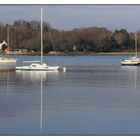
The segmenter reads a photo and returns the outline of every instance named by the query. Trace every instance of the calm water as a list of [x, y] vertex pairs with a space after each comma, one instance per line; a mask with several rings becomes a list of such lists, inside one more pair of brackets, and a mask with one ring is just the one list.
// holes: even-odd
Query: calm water
[[[120, 66], [120, 60], [125, 57], [130, 57], [128, 56], [64, 56], [58, 57], [50, 56], [46, 56], [45, 59], [49, 64], [54, 64], [58, 63], [62, 66], [67, 66], [67, 72], [54, 73], [40, 72], [18, 72], [14, 71], [6, 72], [0, 72], [0, 135], [140, 135], [140, 67], [136, 67]], [[33, 56], [19, 56], [18, 66], [22, 60], [28, 60], [39, 59]]]

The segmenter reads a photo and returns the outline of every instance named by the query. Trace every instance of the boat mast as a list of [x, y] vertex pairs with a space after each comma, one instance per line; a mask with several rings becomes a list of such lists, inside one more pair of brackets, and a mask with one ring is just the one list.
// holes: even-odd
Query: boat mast
[[43, 21], [43, 14], [42, 16], [43, 12], [43, 8], [41, 6], [41, 64], [43, 64], [43, 24], [42, 19]]
[[7, 46], [9, 49], [9, 26], [7, 24]]
[[135, 57], [137, 57], [137, 33], [135, 33]]

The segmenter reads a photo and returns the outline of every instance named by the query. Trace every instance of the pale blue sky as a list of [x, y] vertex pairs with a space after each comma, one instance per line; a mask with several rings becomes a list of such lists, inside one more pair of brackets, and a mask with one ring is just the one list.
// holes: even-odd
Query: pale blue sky
[[[123, 28], [127, 29], [130, 32], [134, 32], [140, 30], [140, 5], [43, 5], [44, 13], [44, 20], [48, 21], [52, 27], [62, 30], [62, 29], [66, 30], [70, 30], [74, 28], [87, 27], [95, 26], [102, 27], [106, 27], [111, 30], [113, 30]], [[41, 5], [0, 5], [0, 22], [7, 23], [13, 23], [15, 20], [22, 19], [30, 21], [33, 20], [40, 20], [40, 9]]]

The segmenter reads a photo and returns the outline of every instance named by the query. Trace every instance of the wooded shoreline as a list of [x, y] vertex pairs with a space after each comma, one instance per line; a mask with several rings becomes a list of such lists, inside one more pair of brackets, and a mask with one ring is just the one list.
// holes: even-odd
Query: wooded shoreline
[[[55, 29], [48, 23], [44, 21], [43, 24], [43, 50], [44, 54], [53, 55], [48, 53], [52, 51], [61, 52], [59, 55], [65, 55], [74, 54], [78, 52], [79, 55], [84, 54], [100, 54], [99, 51], [102, 54], [118, 54], [117, 51], [119, 54], [123, 54], [119, 52], [130, 52], [135, 50], [135, 33], [133, 32], [129, 33], [126, 29], [117, 29], [113, 31], [110, 30], [105, 27], [94, 27], [78, 28], [70, 30], [63, 30]], [[39, 53], [40, 49], [40, 22], [36, 21], [35, 21], [16, 20], [12, 25], [6, 24], [0, 24], [0, 43], [4, 41], [7, 42], [8, 46], [4, 45], [2, 46], [1, 51], [26, 50], [31, 54], [31, 52]], [[137, 50], [140, 50], [140, 31], [137, 31]], [[131, 53], [126, 53], [129, 54]]]
[[[76, 55], [74, 56], [83, 55], [135, 55], [135, 52], [66, 52], [68, 53], [62, 52], [55, 52], [57, 53], [53, 52], [55, 53], [44, 53], [44, 56], [69, 56]], [[40, 53], [15, 53], [11, 54], [13, 53], [10, 54], [2, 53], [2, 55], [40, 55]], [[140, 55], [140, 52], [137, 52], [138, 55]]]

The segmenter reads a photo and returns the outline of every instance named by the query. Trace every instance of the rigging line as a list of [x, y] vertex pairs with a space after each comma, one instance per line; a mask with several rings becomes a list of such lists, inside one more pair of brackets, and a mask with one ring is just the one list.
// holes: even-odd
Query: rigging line
[[41, 8], [41, 17], [40, 21], [41, 19], [40, 25], [41, 23], [41, 33], [40, 31], [41, 37], [41, 64], [43, 64], [43, 8]]
[[[49, 37], [54, 51], [56, 52], [55, 46], [53, 41], [52, 36], [50, 32], [48, 24], [47, 23], [47, 27], [48, 31], [47, 29]], [[60, 64], [58, 63], [59, 61], [58, 60], [57, 53], [55, 53], [56, 64]], [[44, 14], [46, 18], [45, 18], [47, 22], [47, 16], [48, 15]]]
[[[55, 52], [56, 52], [55, 46], [53, 42], [53, 40], [51, 34], [49, 30], [49, 29], [48, 27], [48, 32], [52, 46]], [[56, 61], [58, 65], [57, 53], [55, 53]]]
[[137, 57], [137, 31], [135, 34], [135, 57]]

